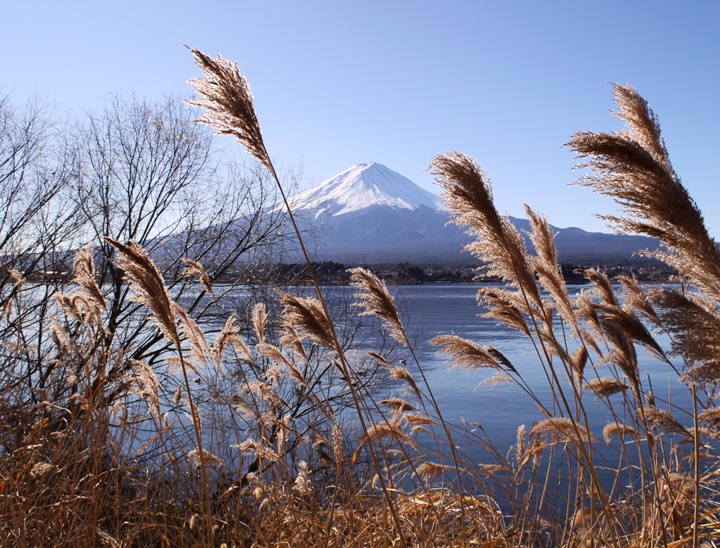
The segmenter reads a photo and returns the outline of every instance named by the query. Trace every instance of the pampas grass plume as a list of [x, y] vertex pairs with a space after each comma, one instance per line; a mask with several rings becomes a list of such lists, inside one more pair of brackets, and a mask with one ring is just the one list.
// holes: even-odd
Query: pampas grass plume
[[192, 105], [205, 109], [200, 122], [210, 125], [216, 133], [235, 136], [246, 150], [272, 172], [272, 165], [265, 147], [259, 123], [255, 113], [252, 94], [247, 80], [242, 76], [236, 63], [224, 59], [219, 55], [214, 59], [198, 50], [189, 48], [195, 58], [195, 62], [203, 71], [205, 77], [190, 80], [199, 96], [198, 100], [188, 101]]
[[363, 268], [358, 267], [347, 270], [351, 275], [350, 281], [351, 285], [361, 290], [355, 304], [364, 310], [360, 316], [367, 315], [376, 316], [381, 319], [390, 335], [401, 344], [407, 344], [401, 320], [394, 299], [388, 290], [386, 284], [370, 271]]
[[280, 303], [284, 306], [283, 315], [284, 321], [294, 325], [299, 336], [304, 336], [317, 343], [331, 349], [335, 348], [331, 321], [326, 315], [321, 304], [318, 299], [294, 296], [276, 288]]
[[174, 314], [175, 307], [166, 287], [161, 273], [144, 249], [135, 245], [127, 245], [109, 238], [104, 238], [120, 253], [115, 262], [124, 272], [130, 285], [136, 294], [135, 300], [149, 308], [156, 323], [166, 338], [180, 347], [180, 341]]

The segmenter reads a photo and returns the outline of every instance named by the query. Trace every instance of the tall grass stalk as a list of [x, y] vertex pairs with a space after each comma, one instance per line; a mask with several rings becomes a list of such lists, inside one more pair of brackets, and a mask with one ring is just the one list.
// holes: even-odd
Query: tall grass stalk
[[[233, 314], [211, 333], [208, 318], [195, 317], [175, 299], [149, 255], [141, 247], [108, 239], [123, 275], [112, 290], [131, 291], [142, 307], [133, 314], [149, 317], [170, 348], [158, 361], [145, 361], [108, 332], [135, 328], [133, 315], [113, 317], [89, 250], [76, 253], [72, 290], [45, 297], [44, 312], [51, 339], [41, 353], [27, 351], [35, 338], [24, 308], [33, 296], [31, 282], [11, 271], [12, 287], [0, 288], [0, 322], [3, 332], [0, 381], [0, 546], [346, 546], [561, 547], [708, 548], [720, 537], [719, 427], [720, 257], [696, 206], [672, 168], [656, 116], [634, 89], [616, 85], [615, 98], [625, 129], [616, 133], [578, 132], [568, 144], [589, 171], [578, 183], [619, 201], [623, 212], [608, 219], [622, 230], [657, 237], [666, 248], [654, 255], [679, 270], [682, 285], [646, 288], [630, 277], [612, 280], [600, 269], [586, 269], [587, 286], [576, 296], [565, 285], [550, 223], [529, 207], [530, 231], [524, 235], [495, 209], [489, 179], [474, 159], [456, 152], [437, 157], [431, 164], [456, 222], [466, 227], [474, 239], [468, 248], [504, 286], [480, 286], [477, 297], [483, 316], [521, 334], [535, 350], [537, 364], [520, 364], [490, 344], [445, 333], [429, 341], [458, 368], [489, 372], [488, 381], [510, 381], [537, 407], [539, 421], [519, 425], [512, 448], [495, 447], [483, 432], [447, 422], [391, 292], [381, 279], [363, 267], [350, 270], [355, 312], [342, 316], [323, 292], [282, 183], [265, 146], [248, 85], [235, 64], [191, 50], [205, 77], [195, 81], [203, 122], [235, 138], [268, 171], [281, 194], [309, 271], [316, 296], [304, 298], [276, 288], [274, 299], [256, 304], [247, 318]], [[373, 392], [341, 329], [350, 316], [377, 319], [376, 333], [399, 345], [399, 356], [380, 347], [362, 349], [392, 381], [397, 394]], [[663, 365], [684, 393], [665, 396], [647, 374], [641, 351]], [[200, 262], [187, 260], [185, 272], [213, 295], [212, 283]], [[488, 453], [488, 463], [469, 462], [458, 448], [463, 445]], [[590, 408], [604, 408], [610, 420], [597, 432]], [[544, 391], [529, 379], [530, 367], [541, 367]], [[659, 335], [668, 336], [669, 348], [661, 346]], [[43, 363], [27, 365], [36, 354]]]
[[[255, 112], [252, 95], [246, 79], [240, 74], [237, 65], [220, 57], [213, 59], [196, 49], [191, 49], [197, 63], [204, 73], [204, 78], [191, 80], [201, 98], [192, 104], [206, 109], [200, 121], [209, 125], [220, 134], [229, 134], [235, 136], [248, 152], [270, 171], [279, 191], [303, 255], [313, 286], [329, 328], [328, 333], [332, 341], [332, 345], [337, 353], [342, 374], [350, 391], [361, 427], [365, 435], [370, 439], [368, 426], [362, 408], [361, 398], [355, 389], [351, 369], [339, 340], [309, 253], [282, 184], [265, 145]], [[374, 444], [371, 440], [368, 444], [376, 471], [403, 546], [406, 545], [399, 515], [388, 490], [387, 480], [377, 454]]]

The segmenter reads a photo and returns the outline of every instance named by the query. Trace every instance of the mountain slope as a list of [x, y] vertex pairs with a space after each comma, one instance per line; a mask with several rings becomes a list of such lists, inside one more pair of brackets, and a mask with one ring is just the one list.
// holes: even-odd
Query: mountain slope
[[[316, 260], [332, 260], [346, 263], [361, 262], [474, 263], [476, 259], [462, 249], [470, 240], [462, 228], [453, 224], [440, 198], [421, 188], [405, 177], [378, 163], [367, 163], [353, 166], [312, 188], [295, 196], [291, 203]], [[657, 242], [646, 237], [587, 232], [578, 228], [554, 228], [559, 255], [563, 261], [577, 261], [608, 262], [629, 259], [633, 253], [646, 248], [657, 249]], [[509, 218], [520, 230], [528, 230], [528, 220]], [[299, 254], [289, 260], [299, 260]]]

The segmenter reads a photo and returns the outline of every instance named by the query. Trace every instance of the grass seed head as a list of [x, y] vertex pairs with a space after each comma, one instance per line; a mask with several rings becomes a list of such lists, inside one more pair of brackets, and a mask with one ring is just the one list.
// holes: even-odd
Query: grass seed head
[[314, 342], [331, 349], [335, 347], [331, 322], [324, 312], [321, 303], [316, 298], [297, 297], [276, 289], [280, 302], [284, 306], [283, 315], [283, 321], [291, 324], [299, 335], [308, 338]]
[[259, 123], [255, 113], [253, 98], [248, 82], [241, 74], [237, 64], [218, 56], [214, 59], [196, 49], [190, 48], [196, 63], [203, 71], [205, 77], [190, 80], [200, 98], [187, 102], [204, 110], [199, 121], [212, 127], [216, 133], [234, 136], [251, 155], [272, 171], [272, 165], [264, 144]]
[[386, 284], [370, 271], [362, 268], [358, 267], [347, 270], [351, 275], [351, 285], [361, 290], [354, 304], [363, 309], [361, 315], [371, 315], [380, 318], [391, 336], [401, 344], [406, 344], [403, 326], [394, 299], [388, 290]]
[[105, 238], [120, 254], [114, 262], [123, 270], [132, 288], [136, 293], [135, 300], [150, 309], [154, 320], [165, 337], [179, 347], [180, 340], [174, 315], [174, 304], [167, 290], [161, 273], [144, 249], [135, 245], [127, 245], [111, 239]]

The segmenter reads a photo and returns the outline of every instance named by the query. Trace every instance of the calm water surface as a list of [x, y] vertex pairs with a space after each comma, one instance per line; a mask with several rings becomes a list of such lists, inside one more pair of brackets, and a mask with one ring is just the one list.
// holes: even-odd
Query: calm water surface
[[[543, 417], [533, 401], [514, 383], [491, 384], [482, 382], [496, 372], [488, 369], [469, 371], [451, 368], [452, 364], [445, 356], [439, 356], [427, 341], [439, 334], [454, 334], [482, 345], [495, 347], [506, 356], [545, 405], [552, 410], [552, 395], [540, 361], [530, 340], [525, 335], [498, 324], [496, 320], [480, 317], [484, 310], [477, 304], [476, 295], [480, 285], [474, 284], [391, 286], [390, 290], [395, 296], [406, 328], [420, 363], [447, 422], [484, 433], [502, 455], [515, 443], [518, 425], [525, 424], [528, 430]], [[659, 403], [666, 399], [687, 409], [688, 394], [669, 366], [652, 357], [643, 348], [637, 347], [644, 387], [651, 385]], [[602, 438], [602, 427], [613, 419], [605, 404], [586, 390], [584, 398], [592, 432]], [[349, 287], [325, 287], [325, 292], [336, 322], [346, 321]], [[475, 462], [487, 461], [487, 455], [476, 441], [457, 435], [456, 440], [461, 452]], [[360, 337], [360, 350], [377, 350], [377, 332], [371, 331]], [[225, 300], [228, 310], [233, 308], [232, 299], [247, 300], [250, 296], [239, 288]], [[288, 290], [295, 294], [313, 295], [312, 288], [298, 287]], [[417, 375], [417, 368], [408, 355], [405, 366]], [[573, 296], [589, 286], [570, 286], [570, 292]], [[612, 397], [617, 409], [622, 409], [621, 394]], [[599, 366], [597, 373], [601, 376], [610, 376], [606, 366]], [[668, 341], [658, 336], [658, 341], [665, 350], [669, 349]], [[589, 363], [586, 370], [586, 378], [595, 378]], [[401, 388], [393, 386], [385, 390], [398, 392]], [[333, 302], [344, 303], [340, 309]], [[675, 414], [682, 421], [681, 415], [676, 409]], [[570, 342], [570, 351], [575, 350]], [[685, 418], [686, 425], [691, 419]]]
[[[485, 311], [477, 305], [476, 295], [479, 285], [439, 285], [400, 286], [391, 289], [397, 298], [407, 329], [416, 343], [417, 355], [446, 419], [454, 423], [476, 424], [482, 427], [498, 450], [503, 454], [515, 441], [517, 426], [526, 423], [528, 430], [534, 422], [543, 418], [536, 406], [522, 390], [513, 383], [490, 384], [481, 382], [494, 374], [492, 370], [485, 369], [470, 372], [462, 369], [451, 369], [451, 364], [445, 356], [438, 356], [427, 341], [437, 335], [451, 333], [471, 340], [482, 345], [494, 346], [506, 356], [547, 406], [552, 409], [552, 396], [539, 359], [531, 342], [525, 335], [501, 325], [496, 320], [479, 317]], [[686, 402], [687, 394], [668, 365], [652, 357], [642, 347], [637, 348], [641, 364], [641, 375], [646, 386], [650, 383], [659, 400], [666, 397], [681, 406]], [[612, 418], [604, 403], [587, 391], [584, 396], [593, 432], [600, 438], [603, 426]], [[576, 294], [588, 286], [570, 286], [570, 294]], [[603, 366], [599, 366], [598, 373], [602, 376], [609, 376], [609, 371]], [[469, 444], [462, 448], [472, 455], [478, 450]], [[588, 364], [586, 371], [588, 378], [593, 378], [592, 366]], [[668, 341], [659, 337], [662, 348], [669, 349]]]

